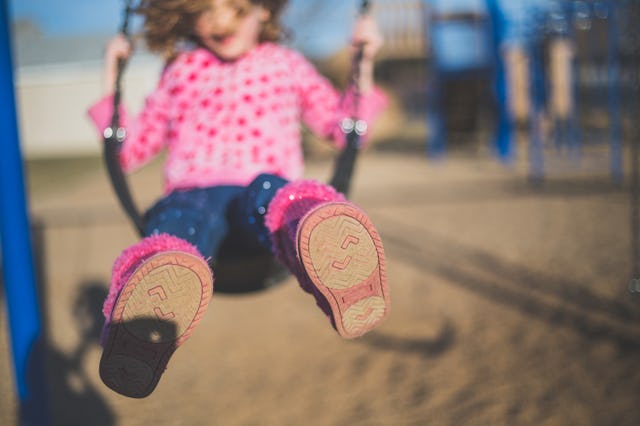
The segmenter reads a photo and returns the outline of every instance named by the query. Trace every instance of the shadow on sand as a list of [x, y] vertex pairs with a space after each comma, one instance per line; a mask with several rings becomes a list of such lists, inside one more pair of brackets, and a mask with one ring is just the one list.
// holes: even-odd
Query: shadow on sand
[[390, 351], [408, 354], [416, 354], [426, 358], [436, 357], [444, 353], [455, 345], [456, 335], [455, 329], [451, 321], [445, 320], [434, 337], [408, 337], [393, 335], [379, 331], [374, 331], [359, 339], [358, 342], [379, 350]]
[[91, 381], [86, 369], [90, 367], [85, 364], [89, 351], [98, 346], [104, 319], [101, 312], [103, 302], [107, 295], [108, 284], [96, 279], [79, 283], [76, 288], [78, 289], [72, 307], [73, 324], [67, 325], [75, 328], [79, 337], [77, 347], [64, 351], [55, 346], [51, 338], [51, 318], [47, 304], [50, 286], [47, 280], [46, 223], [37, 217], [32, 219], [31, 228], [33, 242], [35, 267], [44, 333], [42, 353], [45, 361], [45, 372], [47, 392], [46, 396], [50, 419], [48, 423], [55, 425], [81, 425], [88, 424], [100, 426], [108, 426], [116, 424], [116, 416]]
[[487, 299], [549, 323], [555, 326], [569, 327], [591, 340], [605, 340], [616, 344], [620, 350], [640, 352], [640, 331], [636, 325], [640, 322], [640, 315], [635, 298], [630, 296], [616, 299], [600, 296], [585, 285], [578, 282], [534, 271], [526, 267], [504, 261], [488, 252], [468, 247], [433, 233], [421, 229], [422, 241], [420, 245], [408, 243], [394, 235], [409, 235], [409, 231], [402, 224], [384, 219], [378, 226], [389, 231], [382, 237], [390, 251], [399, 260], [443, 277], [448, 282]]
[[50, 343], [46, 349], [46, 360], [50, 407], [52, 418], [51, 424], [69, 425], [76, 424], [86, 424], [107, 426], [116, 424], [115, 414], [100, 394], [90, 379], [86, 370], [87, 366], [85, 362], [88, 352], [99, 344], [101, 330], [104, 320], [101, 315], [102, 304], [106, 296], [106, 284], [99, 282], [90, 282], [81, 284], [73, 307], [74, 325], [77, 329], [80, 337], [78, 346], [71, 351], [61, 351]]

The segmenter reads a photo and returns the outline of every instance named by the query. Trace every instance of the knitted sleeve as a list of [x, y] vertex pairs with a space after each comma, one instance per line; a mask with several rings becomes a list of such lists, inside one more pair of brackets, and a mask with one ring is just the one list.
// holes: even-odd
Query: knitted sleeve
[[[170, 128], [170, 105], [171, 89], [168, 76], [169, 72], [165, 70], [155, 90], [146, 98], [143, 108], [139, 114], [132, 119], [128, 114], [126, 107], [121, 105], [120, 118], [120, 125], [127, 131], [120, 153], [120, 162], [124, 171], [129, 172], [139, 168], [159, 153], [166, 143]], [[113, 95], [107, 95], [89, 108], [88, 114], [101, 135], [110, 124], [113, 108]]]
[[349, 90], [342, 96], [325, 77], [320, 74], [308, 61], [299, 54], [293, 53], [291, 68], [294, 74], [301, 98], [302, 120], [307, 127], [314, 133], [322, 137], [330, 138], [336, 146], [341, 147], [345, 145], [345, 135], [340, 126], [343, 119], [355, 117], [371, 125], [384, 109], [387, 103], [387, 99], [385, 95], [378, 87], [374, 87], [371, 91], [360, 96], [356, 112], [356, 104], [353, 90]]

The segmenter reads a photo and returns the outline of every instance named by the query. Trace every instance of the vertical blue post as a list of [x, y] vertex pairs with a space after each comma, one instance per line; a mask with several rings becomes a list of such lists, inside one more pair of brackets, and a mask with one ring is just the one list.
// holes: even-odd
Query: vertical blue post
[[437, 60], [434, 59], [428, 84], [427, 97], [427, 110], [426, 115], [428, 135], [427, 144], [427, 154], [430, 159], [440, 159], [445, 155], [446, 149], [446, 141], [444, 121], [442, 110], [442, 93], [441, 86], [442, 82], [441, 73], [438, 69]]
[[21, 423], [39, 425], [47, 423], [47, 418], [44, 394], [45, 392], [41, 353], [42, 337], [40, 316], [26, 202], [25, 189], [16, 114], [11, 49], [9, 10], [8, 0], [0, 0], [0, 134], [2, 138], [2, 152], [0, 156], [0, 235], [2, 251], [2, 266], [9, 321], [15, 379], [20, 406]]
[[[573, 55], [571, 63], [571, 86], [572, 108], [567, 123], [567, 145], [569, 149], [569, 156], [578, 162], [582, 158], [582, 133], [580, 123], [580, 114], [579, 81], [580, 79], [577, 53]], [[574, 46], [577, 50], [577, 38], [576, 29], [572, 22], [573, 11], [572, 6], [569, 2], [565, 9], [568, 21], [567, 31], [570, 39], [574, 41]]]
[[486, 8], [489, 14], [491, 22], [492, 49], [494, 64], [494, 92], [496, 99], [498, 114], [493, 145], [494, 149], [494, 153], [499, 160], [504, 163], [511, 163], [515, 157], [514, 137], [515, 135], [514, 122], [508, 107], [508, 97], [506, 67], [504, 60], [501, 54], [501, 46], [505, 38], [505, 35], [507, 22], [498, 0], [486, 0]]
[[544, 153], [542, 129], [542, 119], [545, 93], [544, 80], [542, 41], [541, 35], [535, 33], [532, 27], [528, 43], [529, 48], [530, 70], [530, 88], [531, 120], [529, 150], [530, 178], [535, 181], [541, 181], [544, 177]]
[[425, 96], [427, 102], [426, 107], [426, 122], [428, 134], [426, 144], [426, 152], [428, 157], [432, 159], [438, 159], [444, 156], [446, 149], [446, 141], [444, 121], [442, 110], [442, 86], [442, 78], [437, 50], [439, 49], [434, 38], [436, 30], [433, 25], [438, 25], [433, 18], [435, 13], [433, 9], [435, 8], [434, 2], [424, 2], [422, 14], [425, 41], [430, 39], [431, 47], [431, 52], [429, 72]]

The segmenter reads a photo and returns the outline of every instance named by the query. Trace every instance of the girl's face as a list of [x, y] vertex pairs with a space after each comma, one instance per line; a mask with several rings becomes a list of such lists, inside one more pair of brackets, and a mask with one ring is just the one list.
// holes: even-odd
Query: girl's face
[[252, 4], [250, 0], [210, 0], [210, 8], [199, 15], [195, 23], [195, 33], [204, 47], [206, 47], [223, 60], [234, 60], [244, 55], [258, 44], [262, 26], [270, 17], [269, 11], [259, 5]]

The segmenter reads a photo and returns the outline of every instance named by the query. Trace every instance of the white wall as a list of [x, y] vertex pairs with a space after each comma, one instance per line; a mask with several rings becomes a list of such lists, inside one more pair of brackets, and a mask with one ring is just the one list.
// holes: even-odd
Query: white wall
[[[94, 154], [101, 152], [101, 138], [91, 124], [86, 113], [88, 107], [102, 95], [102, 64], [98, 62], [79, 63], [23, 67], [16, 69], [16, 92], [22, 151], [25, 156], [31, 158], [37, 157]], [[128, 107], [135, 112], [140, 108], [145, 97], [154, 87], [158, 79], [161, 66], [160, 60], [150, 56], [143, 56], [139, 58], [134, 57], [126, 70], [123, 86], [125, 101]]]

